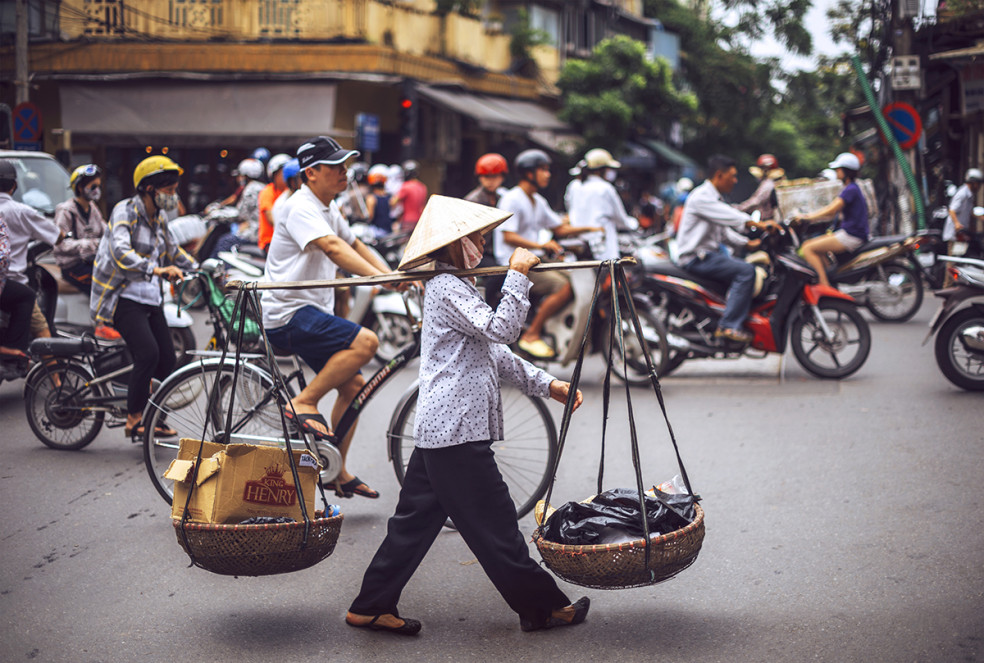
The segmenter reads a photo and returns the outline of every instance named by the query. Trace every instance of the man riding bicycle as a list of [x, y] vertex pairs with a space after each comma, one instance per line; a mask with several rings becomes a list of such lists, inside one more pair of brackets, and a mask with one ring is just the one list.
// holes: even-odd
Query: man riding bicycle
[[[302, 187], [285, 202], [285, 213], [275, 218], [275, 227], [265, 267], [264, 281], [333, 280], [339, 268], [356, 275], [368, 276], [389, 273], [389, 267], [369, 250], [353, 233], [333, 199], [347, 187], [346, 160], [360, 154], [355, 150], [346, 150], [330, 137], [320, 136], [303, 143], [297, 150]], [[330, 390], [338, 389], [338, 397], [332, 410], [332, 425], [336, 426], [350, 403], [366, 382], [359, 371], [375, 354], [379, 341], [373, 332], [334, 314], [334, 291], [330, 289], [313, 290], [266, 290], [262, 297], [263, 321], [269, 340], [274, 346], [298, 355], [318, 374], [290, 403], [285, 416], [317, 440], [335, 441], [327, 422], [318, 409], [318, 403]], [[341, 471], [329, 488], [333, 488], [338, 496], [378, 498], [379, 493], [348, 471], [344, 463], [355, 429], [354, 425], [343, 440], [338, 441], [343, 463]], [[392, 289], [406, 289], [401, 284]]]

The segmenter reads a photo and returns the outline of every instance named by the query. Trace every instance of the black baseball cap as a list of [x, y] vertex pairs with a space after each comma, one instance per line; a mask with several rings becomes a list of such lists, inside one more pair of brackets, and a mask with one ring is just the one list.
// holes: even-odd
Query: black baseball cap
[[0, 179], [9, 180], [17, 180], [17, 171], [14, 165], [11, 161], [4, 159], [0, 159]]
[[324, 136], [318, 136], [307, 141], [298, 148], [296, 154], [301, 170], [320, 164], [336, 165], [342, 163], [351, 157], [361, 155], [358, 150], [347, 150], [332, 138]]

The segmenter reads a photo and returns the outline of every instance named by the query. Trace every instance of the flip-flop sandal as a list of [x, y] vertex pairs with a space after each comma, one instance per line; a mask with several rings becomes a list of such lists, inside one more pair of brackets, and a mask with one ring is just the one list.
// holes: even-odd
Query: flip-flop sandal
[[404, 623], [398, 627], [385, 626], [376, 622], [382, 615], [377, 615], [370, 621], [364, 624], [359, 624], [351, 622], [346, 618], [346, 623], [351, 626], [357, 628], [367, 628], [374, 631], [380, 631], [403, 635], [417, 635], [421, 629], [421, 622], [413, 619], [401, 618]]
[[330, 490], [334, 490], [336, 496], [347, 498], [351, 498], [355, 495], [372, 499], [376, 499], [380, 496], [379, 492], [372, 489], [358, 477], [354, 477], [353, 479], [347, 482], [340, 484], [336, 481], [325, 484], [324, 487]]
[[[142, 438], [145, 433], [145, 426], [141, 424], [132, 428], [125, 428], [124, 430], [126, 438]], [[172, 438], [178, 436], [178, 431], [158, 425], [155, 428], [156, 435], [161, 438]]]
[[[326, 441], [336, 445], [336, 438], [330, 431], [330, 427], [324, 416], [319, 413], [309, 414], [295, 414], [289, 410], [284, 410], [285, 418], [296, 426], [312, 436], [316, 441]], [[315, 428], [307, 422], [312, 421], [322, 424], [327, 432]]]

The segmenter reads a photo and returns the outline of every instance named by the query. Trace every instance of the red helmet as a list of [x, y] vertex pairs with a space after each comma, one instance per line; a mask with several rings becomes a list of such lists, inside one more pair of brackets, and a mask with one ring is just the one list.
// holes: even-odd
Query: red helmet
[[495, 175], [505, 175], [508, 171], [508, 165], [506, 160], [501, 154], [495, 153], [489, 153], [482, 156], [477, 160], [474, 173], [478, 176]]
[[757, 166], [761, 168], [772, 169], [778, 167], [779, 163], [777, 159], [774, 155], [770, 154], [763, 154], [758, 157], [757, 162]]

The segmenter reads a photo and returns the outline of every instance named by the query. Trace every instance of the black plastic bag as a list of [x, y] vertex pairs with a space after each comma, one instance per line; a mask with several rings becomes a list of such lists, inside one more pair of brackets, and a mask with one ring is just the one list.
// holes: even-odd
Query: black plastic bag
[[[638, 493], [635, 489], [616, 488], [599, 494], [589, 503], [569, 502], [561, 506], [547, 519], [542, 528], [543, 537], [548, 541], [569, 545], [595, 545], [625, 542], [644, 538]], [[694, 498], [688, 494], [669, 494], [656, 490], [656, 497], [645, 495], [647, 518], [650, 536], [666, 534], [681, 529], [695, 519]]]

